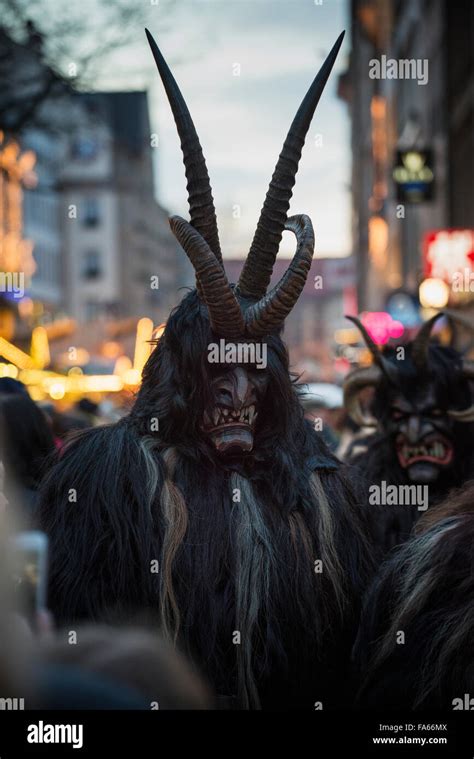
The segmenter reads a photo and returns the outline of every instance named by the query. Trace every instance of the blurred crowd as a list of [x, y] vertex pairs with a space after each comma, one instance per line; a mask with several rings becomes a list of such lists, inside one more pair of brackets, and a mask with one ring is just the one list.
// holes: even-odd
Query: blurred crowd
[[75, 629], [58, 629], [47, 607], [38, 601], [47, 584], [47, 557], [37, 557], [47, 537], [36, 531], [35, 513], [41, 479], [62, 448], [66, 439], [88, 428], [114, 420], [115, 415], [107, 405], [102, 408], [85, 397], [69, 413], [60, 413], [50, 404], [36, 405], [21, 382], [4, 377], [0, 382], [0, 700], [3, 708], [82, 709], [204, 709], [213, 707], [212, 696], [196, 671], [142, 618], [129, 627], [86, 626]]

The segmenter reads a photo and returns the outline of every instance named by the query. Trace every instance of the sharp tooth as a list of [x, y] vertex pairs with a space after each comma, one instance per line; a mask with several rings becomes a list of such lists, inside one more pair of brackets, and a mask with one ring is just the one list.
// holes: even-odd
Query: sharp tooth
[[219, 409], [215, 409], [213, 413], [213, 420], [215, 425], [217, 425], [219, 421], [220, 413], [219, 414]]
[[249, 412], [248, 416], [249, 424], [252, 424], [254, 416], [254, 410], [255, 412], [254, 406], [250, 406], [249, 408]]

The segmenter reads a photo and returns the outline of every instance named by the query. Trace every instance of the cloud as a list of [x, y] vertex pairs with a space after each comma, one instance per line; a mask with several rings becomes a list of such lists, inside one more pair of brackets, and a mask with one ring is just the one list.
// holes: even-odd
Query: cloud
[[[150, 25], [185, 96], [197, 128], [207, 161], [220, 222], [224, 250], [233, 255], [242, 255], [248, 249], [271, 176], [289, 126], [308, 87], [345, 23], [345, 0], [324, 0], [321, 6], [311, 0], [182, 0], [175, 4], [160, 0], [160, 5], [149, 11]], [[348, 43], [346, 39], [313, 120], [303, 153], [291, 207], [292, 212], [306, 212], [314, 218], [318, 254], [342, 255], [350, 253], [350, 145], [349, 120], [346, 105], [336, 98], [337, 76], [345, 68]], [[153, 130], [159, 133], [160, 144], [155, 153], [158, 199], [172, 211], [187, 215], [186, 186], [178, 137], [168, 103], [147, 47], [142, 41], [143, 29], [137, 30], [137, 54], [132, 59], [149, 67], [142, 81], [150, 85], [150, 112]], [[240, 220], [232, 217], [236, 203], [241, 209]], [[240, 76], [234, 76], [236, 63], [240, 64]], [[316, 144], [316, 135], [322, 135], [322, 146]]]

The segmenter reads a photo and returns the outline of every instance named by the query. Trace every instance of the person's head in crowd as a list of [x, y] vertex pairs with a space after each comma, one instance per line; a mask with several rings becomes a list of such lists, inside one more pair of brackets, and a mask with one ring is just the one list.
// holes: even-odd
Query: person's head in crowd
[[64, 443], [68, 438], [76, 433], [89, 428], [90, 424], [83, 418], [73, 413], [60, 411], [51, 403], [45, 402], [38, 404], [40, 408], [46, 416], [47, 420], [52, 432], [56, 448], [59, 450], [63, 447]]
[[18, 394], [0, 395], [0, 458], [4, 467], [4, 488], [6, 497], [29, 516], [34, 510], [36, 502], [36, 494], [47, 464], [48, 459], [55, 449], [53, 435], [47, 420], [42, 412], [28, 395]]
[[76, 643], [71, 645], [68, 630], [61, 633], [45, 644], [45, 659], [50, 666], [62, 666], [90, 676], [100, 676], [103, 682], [114, 685], [128, 693], [136, 693], [150, 709], [171, 710], [198, 710], [211, 708], [213, 704], [209, 691], [187, 662], [160, 636], [140, 628], [116, 628], [104, 626], [87, 626], [76, 630]]
[[100, 406], [86, 397], [80, 399], [76, 404], [73, 412], [74, 416], [86, 422], [88, 426], [95, 426], [100, 423]]
[[29, 397], [28, 391], [26, 387], [23, 383], [18, 380], [8, 377], [2, 377], [0, 380], [0, 395], [20, 395], [24, 396]]
[[14, 592], [13, 579], [11, 544], [12, 536], [18, 528], [17, 514], [12, 513], [12, 509], [7, 508], [8, 502], [4, 492], [4, 464], [0, 462], [0, 698], [6, 699], [23, 698], [27, 701], [31, 691], [30, 685], [31, 657], [31, 636], [26, 621], [20, 617], [18, 599]]

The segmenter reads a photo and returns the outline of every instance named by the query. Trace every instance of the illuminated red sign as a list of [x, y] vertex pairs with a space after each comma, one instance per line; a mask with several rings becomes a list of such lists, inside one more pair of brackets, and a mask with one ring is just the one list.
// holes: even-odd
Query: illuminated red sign
[[458, 274], [464, 274], [465, 270], [469, 272], [474, 271], [474, 229], [441, 229], [429, 231], [424, 236], [423, 243], [424, 277], [440, 278], [449, 284], [453, 284], [453, 275]]

